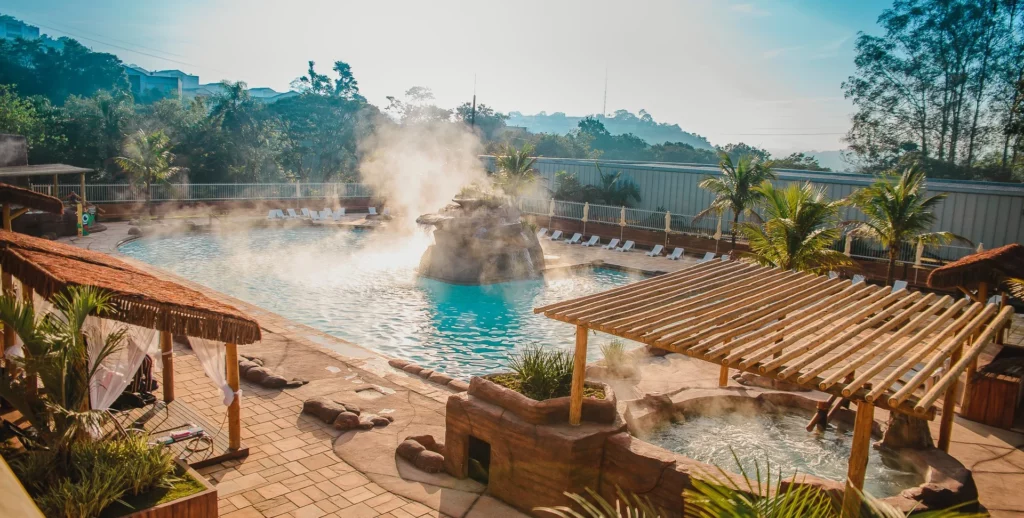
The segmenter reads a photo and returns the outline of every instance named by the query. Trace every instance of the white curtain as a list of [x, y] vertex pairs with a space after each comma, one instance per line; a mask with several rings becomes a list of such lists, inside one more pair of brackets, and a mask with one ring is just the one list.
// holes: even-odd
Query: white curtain
[[109, 335], [121, 329], [126, 329], [120, 349], [107, 357], [96, 369], [96, 373], [90, 381], [91, 408], [100, 410], [109, 408], [131, 381], [146, 356], [159, 349], [159, 333], [155, 330], [91, 316], [86, 318], [83, 331], [87, 340], [90, 365], [94, 365], [95, 358]]
[[226, 361], [225, 357], [226, 347], [223, 342], [193, 337], [189, 337], [189, 341], [206, 374], [223, 393], [223, 403], [226, 407], [233, 402], [236, 395], [240, 397], [242, 391], [234, 392], [227, 383], [226, 372]]

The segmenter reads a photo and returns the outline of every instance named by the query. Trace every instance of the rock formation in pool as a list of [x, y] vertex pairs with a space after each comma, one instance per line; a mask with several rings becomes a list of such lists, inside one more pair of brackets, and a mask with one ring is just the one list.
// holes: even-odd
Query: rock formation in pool
[[417, 221], [422, 224], [434, 226], [434, 244], [427, 249], [420, 261], [419, 275], [455, 284], [486, 284], [538, 277], [544, 266], [543, 251], [535, 232], [526, 225], [517, 209], [495, 198], [457, 198], [439, 213], [421, 215]]

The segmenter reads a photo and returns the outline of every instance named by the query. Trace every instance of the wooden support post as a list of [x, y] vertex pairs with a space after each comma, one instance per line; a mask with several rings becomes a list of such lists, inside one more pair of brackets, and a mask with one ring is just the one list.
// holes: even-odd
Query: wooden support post
[[727, 363], [723, 363], [720, 368], [719, 385], [721, 387], [725, 387], [728, 385], [729, 367]]
[[163, 390], [163, 398], [166, 403], [172, 402], [175, 398], [174, 387], [173, 347], [172, 334], [167, 331], [160, 331], [159, 337], [160, 341]]
[[[947, 453], [950, 447], [952, 428], [954, 421], [955, 414], [956, 396], [958, 391], [959, 379], [955, 379], [947, 388], [944, 396], [942, 410], [938, 442], [937, 447]], [[964, 345], [960, 344], [953, 351], [950, 358], [951, 367], [961, 360]], [[973, 347], [978, 347], [983, 344], [977, 342]]]
[[85, 189], [86, 183], [86, 177], [84, 172], [80, 174], [80, 199], [84, 208], [86, 205], [86, 199], [87, 201]]
[[235, 392], [235, 396], [228, 408], [229, 446], [229, 450], [237, 450], [241, 448], [241, 428], [239, 385], [239, 373], [238, 364], [237, 345], [233, 343], [226, 343], [225, 357], [227, 381], [230, 388]]
[[586, 373], [587, 343], [588, 337], [588, 330], [587, 326], [577, 325], [576, 334], [573, 375], [572, 380], [569, 419], [570, 424], [575, 426], [581, 424], [583, 396]]
[[[3, 350], [6, 351], [15, 345], [15, 333], [13, 329], [5, 325], [3, 331]], [[10, 273], [5, 271], [0, 274], [0, 284], [3, 294], [7, 294], [13, 290], [13, 279]], [[4, 230], [11, 231], [12, 227], [11, 216], [11, 208], [9, 203], [4, 203], [0, 212], [2, 215], [2, 222]]]
[[988, 298], [988, 284], [985, 282], [981, 282], [978, 287], [977, 294], [977, 302], [982, 303], [986, 303]]
[[874, 405], [868, 402], [858, 401], [848, 471], [843, 500], [841, 518], [856, 518], [860, 516], [861, 496], [863, 489], [869, 451], [870, 447], [874, 413]]
[[59, 200], [60, 196], [59, 191], [59, 186], [58, 175], [54, 173], [53, 178], [53, 189], [52, 196], [58, 198]]

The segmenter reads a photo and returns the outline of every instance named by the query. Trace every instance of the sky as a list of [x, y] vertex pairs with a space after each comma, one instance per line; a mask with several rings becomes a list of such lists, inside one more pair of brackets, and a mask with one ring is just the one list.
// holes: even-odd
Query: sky
[[471, 99], [475, 88], [478, 101], [503, 112], [588, 114], [601, 113], [607, 72], [607, 112], [646, 109], [659, 122], [677, 123], [686, 131], [703, 135], [716, 145], [741, 141], [777, 152], [840, 149], [854, 107], [842, 95], [841, 83], [853, 72], [854, 45], [858, 31], [878, 34], [876, 19], [892, 0], [643, 0], [617, 1], [520, 0], [515, 2], [438, 0], [429, 1], [179, 0], [172, 2], [125, 0], [4, 0], [0, 12], [20, 18], [54, 37], [69, 35], [98, 51], [113, 52], [124, 61], [152, 69], [179, 69], [199, 76], [202, 83], [231, 79], [284, 91], [315, 60], [319, 72], [328, 74], [336, 59], [350, 63], [364, 97], [378, 106], [387, 106], [386, 96], [400, 96], [413, 85], [432, 88], [439, 106], [453, 107]]

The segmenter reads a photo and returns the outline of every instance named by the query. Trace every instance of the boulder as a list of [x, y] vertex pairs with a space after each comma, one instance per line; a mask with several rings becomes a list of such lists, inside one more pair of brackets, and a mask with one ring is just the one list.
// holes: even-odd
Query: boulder
[[334, 401], [324, 396], [318, 396], [307, 400], [303, 404], [303, 413], [314, 415], [325, 423], [330, 424], [334, 423], [339, 414], [348, 410], [347, 406], [342, 403]]
[[417, 375], [424, 369], [414, 364], [409, 363], [401, 369], [406, 372], [412, 374]]
[[448, 383], [447, 387], [453, 390], [460, 392], [467, 392], [469, 389], [469, 384], [461, 380], [454, 379]]
[[896, 412], [890, 412], [888, 423], [880, 442], [881, 446], [893, 449], [909, 448], [914, 449], [931, 449], [934, 445], [928, 423], [923, 419]]
[[428, 450], [419, 442], [411, 439], [407, 439], [398, 445], [396, 452], [400, 457], [412, 463], [414, 462], [416, 457], [421, 453]]
[[388, 426], [392, 421], [393, 423], [393, 418], [389, 416], [385, 416], [371, 415], [366, 418], [376, 427], [381, 427]]
[[262, 385], [267, 378], [272, 375], [269, 369], [257, 366], [247, 370], [244, 377], [248, 381]]
[[438, 452], [437, 445], [438, 444], [432, 435], [419, 435], [417, 436], [410, 436], [406, 438], [406, 442], [413, 441], [421, 445], [428, 450]]
[[388, 360], [388, 364], [393, 367], [397, 369], [402, 369], [410, 363], [400, 359], [393, 358]]
[[454, 379], [442, 373], [435, 372], [427, 376], [428, 381], [437, 384], [444, 386], [449, 384]]
[[443, 455], [430, 451], [421, 451], [416, 457], [413, 462], [415, 467], [427, 473], [437, 473], [443, 470], [444, 466], [444, 459]]
[[244, 377], [249, 370], [253, 368], [259, 367], [262, 365], [255, 362], [248, 360], [240, 360], [238, 366], [239, 364], [239, 374]]
[[345, 430], [350, 430], [361, 426], [361, 418], [353, 413], [344, 411], [339, 413], [333, 423], [334, 429]]

